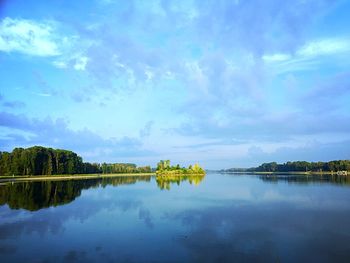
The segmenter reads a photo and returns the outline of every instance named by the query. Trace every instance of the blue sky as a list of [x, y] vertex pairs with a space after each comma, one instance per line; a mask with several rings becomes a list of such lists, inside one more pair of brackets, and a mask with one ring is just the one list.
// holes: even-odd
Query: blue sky
[[350, 15], [350, 1], [303, 0], [283, 1], [272, 0], [260, 1], [239, 0], [223, 1], [120, 1], [112, 0], [90, 1], [23, 1], [0, 1], [0, 150], [40, 145], [73, 150], [88, 161], [129, 162], [155, 165], [159, 159], [170, 159], [176, 163], [187, 164], [197, 162], [210, 169], [254, 166], [267, 161], [283, 162], [293, 160], [323, 161], [350, 158]]

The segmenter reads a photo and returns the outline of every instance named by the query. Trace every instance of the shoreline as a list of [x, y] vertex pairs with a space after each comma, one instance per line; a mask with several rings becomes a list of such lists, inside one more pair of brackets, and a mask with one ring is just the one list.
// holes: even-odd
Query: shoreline
[[142, 176], [155, 176], [155, 173], [122, 173], [118, 174], [91, 174], [63, 175], [44, 175], [22, 176], [9, 177], [9, 176], [4, 177], [0, 177], [0, 184], [2, 183], [17, 182], [38, 181], [46, 181], [63, 180], [61, 181], [68, 180], [73, 180], [94, 179], [102, 178], [115, 177], [121, 177]]
[[[21, 176], [0, 176], [0, 185], [12, 182], [19, 182], [42, 181], [53, 181], [78, 180], [93, 179], [113, 177], [121, 177], [144, 176], [170, 177], [175, 176], [202, 176], [206, 174], [188, 174], [164, 173], [160, 174], [156, 173], [121, 173], [119, 174], [86, 174], [64, 175], [43, 175]], [[231, 174], [242, 175], [246, 174], [247, 175], [298, 175], [302, 176], [313, 175], [337, 175], [337, 172], [217, 172], [220, 174], [227, 175]], [[346, 174], [341, 176], [347, 176]]]
[[207, 174], [203, 173], [156, 173], [157, 178], [158, 177], [162, 177], [177, 176], [204, 176]]
[[[256, 172], [243, 172], [236, 171], [238, 172], [218, 172], [221, 174], [239, 174], [258, 175], [338, 175], [337, 172], [314, 172], [310, 171], [308, 172], [302, 172], [298, 171], [294, 172]], [[342, 176], [346, 176], [348, 175], [344, 175]]]

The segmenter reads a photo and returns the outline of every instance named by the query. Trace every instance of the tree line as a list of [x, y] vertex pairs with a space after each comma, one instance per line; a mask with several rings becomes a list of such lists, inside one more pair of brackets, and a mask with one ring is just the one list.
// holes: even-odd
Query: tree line
[[350, 171], [350, 160], [333, 160], [335, 161], [323, 162], [312, 162], [300, 161], [288, 162], [281, 164], [274, 162], [264, 163], [257, 167], [251, 168], [235, 168], [224, 170], [222, 171], [227, 172], [329, 172], [346, 171]]
[[18, 176], [35, 175], [75, 174], [109, 173], [146, 173], [151, 172], [150, 166], [138, 167], [134, 164], [125, 163], [101, 163], [95, 163], [83, 162], [82, 158], [72, 151], [59, 149], [48, 148], [40, 146], [35, 146], [28, 148], [16, 148], [11, 152], [0, 152], [0, 176], [10, 176], [14, 175]]
[[134, 164], [130, 163], [102, 163], [102, 165], [100, 165], [100, 169], [102, 173], [106, 174], [111, 173], [148, 173], [152, 172], [152, 170], [150, 166], [146, 166], [138, 167]]

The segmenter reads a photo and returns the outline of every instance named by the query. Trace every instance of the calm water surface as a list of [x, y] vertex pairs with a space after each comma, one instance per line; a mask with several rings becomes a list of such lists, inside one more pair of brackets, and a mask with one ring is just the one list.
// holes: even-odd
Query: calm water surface
[[183, 178], [177, 181], [158, 181], [153, 177], [124, 177], [75, 181], [15, 183], [0, 186], [0, 262], [261, 262], [350, 262], [350, 178], [338, 177], [323, 177], [226, 175], [212, 173], [203, 178]]

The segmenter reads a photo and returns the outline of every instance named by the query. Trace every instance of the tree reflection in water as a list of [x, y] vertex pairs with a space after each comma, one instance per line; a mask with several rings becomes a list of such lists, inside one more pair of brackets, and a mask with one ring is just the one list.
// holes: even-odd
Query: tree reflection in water
[[201, 183], [205, 176], [206, 175], [167, 175], [161, 176], [163, 175], [159, 175], [156, 177], [156, 181], [158, 186], [161, 190], [168, 189], [166, 190], [170, 190], [171, 184], [175, 184], [180, 185], [182, 182], [187, 181], [191, 184], [198, 185]]
[[0, 187], [0, 205], [4, 205], [6, 204], [12, 209], [24, 209], [34, 211], [44, 208], [66, 204], [72, 202], [77, 197], [81, 195], [82, 190], [92, 188], [105, 187], [109, 185], [116, 186], [128, 184], [133, 184], [139, 181], [144, 181], [148, 182], [151, 180], [151, 176], [126, 176], [122, 177], [112, 177], [83, 180], [52, 181], [30, 182], [25, 182], [11, 183], [1, 186]]
[[332, 175], [328, 174], [320, 175], [316, 175], [310, 174], [312, 175], [281, 175], [275, 174], [277, 175], [260, 175], [259, 178], [265, 182], [277, 183], [278, 182], [283, 182], [299, 184], [321, 183], [327, 182], [328, 183], [334, 184], [349, 185], [350, 187], [350, 176], [340, 175], [335, 175], [337, 174]]

